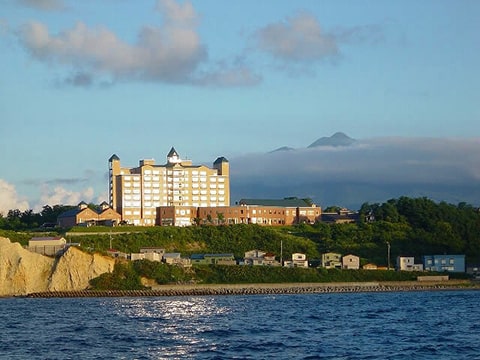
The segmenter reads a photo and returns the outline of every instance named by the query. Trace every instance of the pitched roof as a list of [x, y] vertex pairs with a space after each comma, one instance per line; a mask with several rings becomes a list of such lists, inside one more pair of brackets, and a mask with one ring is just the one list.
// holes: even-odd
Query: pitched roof
[[109, 158], [109, 162], [110, 162], [114, 160], [120, 160], [120, 158], [115, 154], [114, 154]]
[[302, 199], [294, 198], [286, 198], [282, 199], [241, 199], [238, 204], [245, 205], [254, 205], [267, 206], [288, 207], [311, 207], [311, 205], [306, 201]]
[[68, 210], [60, 214], [59, 214], [57, 218], [61, 218], [70, 217], [76, 216], [79, 212], [84, 210], [85, 209], [73, 208], [75, 209]]
[[32, 241], [49, 241], [60, 240], [63, 238], [59, 236], [56, 237], [34, 237], [29, 240]]
[[179, 156], [178, 155], [178, 154], [175, 149], [173, 146], [167, 155], [167, 157]]
[[220, 164], [218, 163], [228, 162], [228, 161], [225, 157], [221, 156], [223, 157], [218, 157], [214, 162], [214, 164]]

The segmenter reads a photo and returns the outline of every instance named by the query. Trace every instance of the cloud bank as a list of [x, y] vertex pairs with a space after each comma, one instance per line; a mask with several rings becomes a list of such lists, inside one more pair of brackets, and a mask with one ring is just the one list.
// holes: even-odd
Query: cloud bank
[[252, 154], [230, 160], [231, 165], [232, 203], [243, 197], [271, 197], [280, 198], [288, 196], [310, 197], [321, 206], [337, 204], [357, 208], [364, 202], [379, 202], [400, 196], [426, 196], [438, 201], [458, 202], [465, 201], [474, 204], [480, 204], [480, 139], [454, 139], [398, 138], [381, 138], [358, 141], [355, 145], [344, 147], [321, 147], [288, 151], [281, 151], [265, 154]]

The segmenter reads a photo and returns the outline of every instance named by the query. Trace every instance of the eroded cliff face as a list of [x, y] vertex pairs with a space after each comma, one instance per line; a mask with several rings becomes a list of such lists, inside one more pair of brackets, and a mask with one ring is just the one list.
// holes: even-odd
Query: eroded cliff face
[[82, 290], [87, 288], [90, 280], [104, 273], [113, 271], [115, 260], [98, 254], [91, 255], [73, 247], [69, 248], [64, 255], [57, 259], [30, 252], [17, 243], [13, 243], [7, 238], [0, 237], [0, 296], [6, 296], [25, 295], [36, 292]]
[[76, 248], [71, 246], [63, 256], [59, 258], [54, 270], [52, 273], [48, 286], [48, 291], [60, 291], [81, 290], [87, 288], [90, 280], [104, 273], [113, 271], [115, 261], [113, 258], [102, 256], [98, 254], [87, 254]]

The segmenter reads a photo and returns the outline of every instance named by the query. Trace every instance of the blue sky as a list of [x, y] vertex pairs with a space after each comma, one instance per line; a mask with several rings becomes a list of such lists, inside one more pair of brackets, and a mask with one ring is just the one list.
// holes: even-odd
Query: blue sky
[[[281, 146], [306, 147], [320, 137], [342, 131], [357, 139], [387, 138], [452, 139], [467, 144], [468, 152], [478, 150], [480, 104], [480, 1], [328, 1], [312, 0], [212, 1], [42, 0], [0, 0], [0, 154], [0, 211], [17, 207], [40, 209], [43, 204], [75, 204], [81, 200], [97, 202], [105, 200], [107, 191], [107, 159], [115, 152], [126, 166], [136, 166], [139, 159], [152, 158], [162, 164], [171, 146], [195, 163], [211, 164], [217, 156], [226, 156], [235, 168], [235, 160], [267, 152]], [[464, 166], [477, 165], [478, 156]]]

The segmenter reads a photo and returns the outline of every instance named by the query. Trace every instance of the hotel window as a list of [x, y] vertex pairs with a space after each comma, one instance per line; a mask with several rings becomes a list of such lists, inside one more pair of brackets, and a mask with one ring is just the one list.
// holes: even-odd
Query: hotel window
[[207, 175], [206, 171], [200, 171], [200, 175], [202, 176], [206, 176]]
[[130, 187], [131, 185], [131, 183], [129, 182], [125, 182], [124, 185], [126, 187]]
[[151, 181], [151, 176], [144, 176], [144, 181]]
[[217, 180], [217, 178], [215, 177], [210, 177], [210, 181], [212, 182], [216, 182]]
[[222, 177], [220, 177], [219, 179], [218, 177], [218, 182], [223, 182], [226, 180]]
[[218, 184], [218, 188], [223, 189], [224, 189], [224, 184]]
[[150, 174], [153, 172], [150, 170], [146, 170], [145, 169], [144, 174]]

